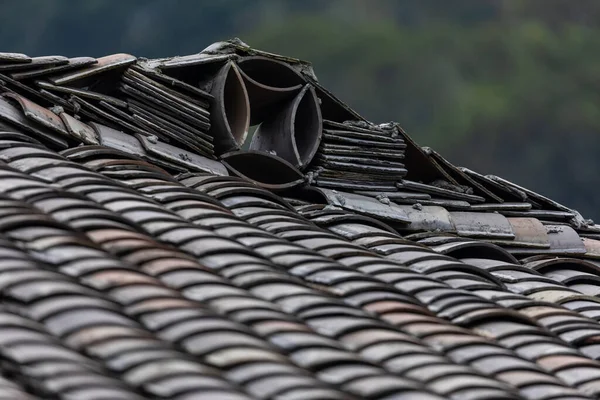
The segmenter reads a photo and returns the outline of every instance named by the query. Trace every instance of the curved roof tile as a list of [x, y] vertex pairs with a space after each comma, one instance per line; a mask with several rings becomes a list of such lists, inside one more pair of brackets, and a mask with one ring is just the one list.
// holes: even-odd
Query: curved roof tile
[[[0, 53], [0, 356], [0, 398], [171, 399], [589, 399], [600, 396], [600, 274], [599, 269], [600, 227], [567, 207], [505, 180], [454, 166], [432, 149], [419, 147], [396, 123], [376, 125], [366, 121], [319, 84], [309, 64], [249, 48], [236, 40], [215, 44], [196, 55], [151, 61], [121, 54], [99, 58], [29, 57], [19, 54]], [[265, 125], [249, 151], [242, 150], [249, 121]]]

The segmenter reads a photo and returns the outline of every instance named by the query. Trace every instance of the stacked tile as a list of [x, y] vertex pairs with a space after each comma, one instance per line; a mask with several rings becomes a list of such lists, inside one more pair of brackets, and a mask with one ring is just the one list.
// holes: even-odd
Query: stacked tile
[[398, 188], [411, 192], [417, 192], [429, 195], [432, 199], [420, 203], [424, 205], [436, 205], [446, 207], [453, 210], [469, 209], [474, 205], [486, 204], [490, 202], [495, 204], [504, 202], [503, 198], [496, 195], [478, 183], [432, 149], [418, 146], [406, 133], [402, 132], [407, 142], [407, 163], [409, 170], [407, 177], [397, 183]]
[[[535, 254], [560, 255], [579, 255], [589, 259], [600, 260], [600, 226], [589, 220], [584, 219], [579, 213], [538, 193], [496, 176], [479, 174], [466, 168], [457, 167], [431, 148], [418, 146], [399, 126], [397, 132], [407, 145], [403, 153], [406, 173], [395, 182], [395, 191], [380, 187], [370, 190], [358, 190], [347, 181], [334, 187], [337, 191], [333, 196], [322, 191], [325, 198], [324, 203], [347, 209], [354, 207], [353, 211], [364, 214], [368, 212], [367, 205], [387, 210], [384, 214], [380, 213], [377, 217], [386, 219], [391, 214], [408, 217], [408, 224], [388, 221], [396, 230], [415, 240], [437, 235], [442, 232], [446, 235], [466, 237], [478, 240], [485, 239], [506, 248], [511, 254], [523, 258]], [[362, 195], [377, 199], [382, 204], [378, 205], [364, 198], [360, 199], [355, 195]], [[347, 196], [354, 191], [352, 202]], [[343, 173], [344, 178], [350, 177], [350, 173]], [[320, 187], [318, 180], [314, 186]]]
[[127, 69], [123, 75], [120, 89], [125, 95], [127, 103], [135, 124], [167, 142], [174, 141], [199, 154], [210, 157], [213, 155], [214, 146], [209, 131], [211, 126], [209, 107], [213, 96], [202, 90], [152, 70], [138, 66], [134, 66]]
[[[0, 121], [3, 130], [14, 131], [14, 127], [27, 132], [53, 148], [60, 149], [68, 147], [68, 132], [62, 130], [56, 126], [57, 116], [45, 108], [60, 105], [67, 109], [72, 109], [71, 105], [62, 99], [43, 89], [39, 91], [31, 80], [49, 73], [59, 73], [70, 70], [87, 67], [96, 63], [96, 59], [84, 57], [69, 59], [59, 56], [38, 57], [32, 58], [22, 54], [6, 53], [0, 53], [0, 91], [3, 95], [0, 99]], [[39, 121], [37, 123], [28, 122], [27, 118]]]
[[[69, 59], [61, 56], [51, 56], [32, 58], [23, 55], [2, 53], [0, 57], [0, 91], [20, 95], [40, 106], [51, 108], [55, 113], [67, 112], [78, 120], [87, 123], [95, 122], [128, 134], [158, 139], [164, 142], [209, 158], [214, 158], [214, 149], [209, 110], [213, 96], [207, 92], [137, 63], [137, 58], [128, 54], [116, 54], [96, 59], [87, 57]], [[65, 147], [64, 142], [58, 147]]]
[[396, 182], [407, 173], [403, 163], [405, 144], [403, 139], [399, 136], [395, 126], [377, 126], [364, 122], [348, 122], [342, 123], [326, 120], [323, 123], [323, 134], [321, 143], [310, 167], [309, 174], [314, 185], [319, 187], [360, 191], [396, 191]]
[[[0, 54], [0, 130], [13, 132], [17, 130], [24, 131], [52, 149], [59, 150], [81, 144], [106, 146], [119, 149], [126, 149], [141, 158], [173, 172], [195, 171], [228, 174], [224, 166], [213, 158], [213, 137], [207, 132], [210, 128], [208, 107], [212, 99], [211, 95], [199, 89], [147, 67], [147, 63], [126, 54], [117, 54], [97, 59], [84, 57], [69, 59], [57, 56], [33, 58], [22, 55]], [[200, 127], [194, 129], [192, 122]]]
[[[52, 64], [36, 62], [36, 58], [32, 58], [29, 63], [7, 65], [3, 65], [1, 80], [5, 83], [4, 87], [5, 91], [18, 93], [41, 106], [45, 107], [60, 106], [65, 110], [89, 120], [109, 124], [115, 127], [119, 125], [117, 120], [112, 121], [109, 115], [97, 106], [101, 102], [109, 103], [114, 106], [123, 108], [127, 105], [115, 95], [115, 89], [114, 85], [123, 69], [136, 61], [136, 57], [126, 54], [117, 54], [96, 59], [84, 57], [69, 60], [63, 57], [53, 57], [61, 62]], [[36, 68], [32, 69], [31, 65], [39, 64]], [[39, 57], [39, 59], [48, 59], [48, 57]]]

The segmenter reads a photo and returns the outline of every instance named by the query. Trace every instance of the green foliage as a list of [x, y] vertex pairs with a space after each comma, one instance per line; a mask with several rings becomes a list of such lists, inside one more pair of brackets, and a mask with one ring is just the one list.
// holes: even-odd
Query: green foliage
[[434, 147], [456, 162], [484, 172], [502, 175], [580, 209], [586, 216], [600, 216], [600, 161], [595, 152], [600, 148], [600, 4], [597, 0], [419, 0], [253, 0], [149, 0], [85, 0], [0, 0], [1, 48], [5, 51], [16, 51], [31, 54], [100, 55], [122, 51], [152, 57], [198, 52], [213, 41], [238, 36], [254, 47], [311, 61], [321, 82], [368, 119], [379, 122], [398, 120], [420, 144]]

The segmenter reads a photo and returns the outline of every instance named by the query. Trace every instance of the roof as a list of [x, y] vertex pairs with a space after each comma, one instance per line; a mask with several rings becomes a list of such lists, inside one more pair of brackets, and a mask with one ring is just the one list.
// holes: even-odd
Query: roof
[[[372, 124], [320, 85], [309, 63], [254, 50], [236, 40], [212, 45], [199, 54], [151, 61], [122, 53], [101, 58], [28, 57], [22, 54], [0, 53], [0, 353], [0, 399], [403, 399], [591, 399], [600, 396], [600, 227], [569, 208], [501, 178], [456, 167], [432, 149], [419, 147], [396, 123]], [[249, 126], [260, 125], [250, 140]]]

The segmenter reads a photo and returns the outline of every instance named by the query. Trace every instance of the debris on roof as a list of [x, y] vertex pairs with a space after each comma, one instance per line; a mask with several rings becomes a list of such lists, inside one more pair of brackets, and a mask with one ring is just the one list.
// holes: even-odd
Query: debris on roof
[[[215, 43], [198, 54], [155, 60], [119, 54], [98, 58], [32, 57], [0, 52], [0, 399], [344, 399], [591, 399], [600, 397], [600, 226], [559, 203], [504, 179], [453, 165], [433, 149], [421, 147], [396, 123], [371, 124], [323, 87], [307, 62], [252, 49], [239, 40]], [[259, 126], [250, 138], [250, 126]]]

